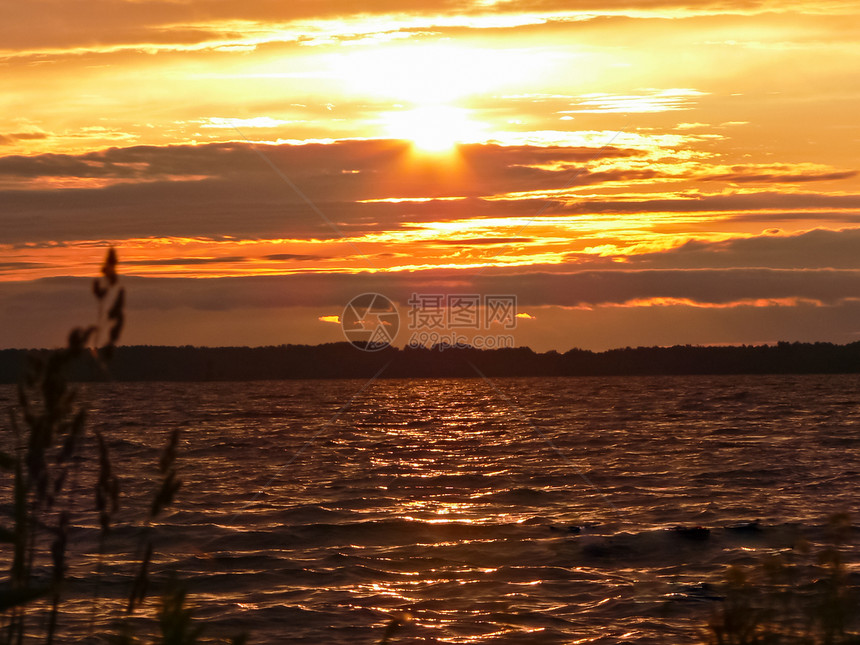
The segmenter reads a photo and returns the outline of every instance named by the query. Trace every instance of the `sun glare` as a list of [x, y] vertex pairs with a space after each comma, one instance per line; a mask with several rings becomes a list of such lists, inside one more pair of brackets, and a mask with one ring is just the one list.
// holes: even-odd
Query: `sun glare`
[[513, 78], [527, 74], [521, 54], [496, 50], [460, 47], [448, 44], [418, 46], [410, 45], [392, 46], [354, 51], [348, 56], [340, 56], [330, 61], [331, 69], [359, 94], [377, 97], [387, 97], [418, 104], [446, 104], [468, 96], [482, 95], [509, 84]]
[[467, 110], [450, 106], [432, 105], [396, 112], [391, 112], [384, 115], [387, 133], [390, 137], [411, 141], [417, 148], [429, 152], [442, 152], [452, 150], [457, 143], [480, 140], [483, 127], [469, 119]]

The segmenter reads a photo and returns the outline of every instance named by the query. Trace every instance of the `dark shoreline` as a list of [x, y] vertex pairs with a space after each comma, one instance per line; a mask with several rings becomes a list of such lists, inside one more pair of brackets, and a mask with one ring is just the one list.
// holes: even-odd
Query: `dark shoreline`
[[[776, 345], [742, 346], [687, 346], [626, 348], [596, 352], [574, 349], [564, 353], [555, 352], [537, 353], [527, 347], [491, 350], [467, 348], [429, 349], [400, 349], [389, 347], [377, 352], [363, 352], [344, 342], [319, 345], [286, 345], [274, 347], [212, 347], [130, 346], [118, 347], [110, 366], [110, 377], [91, 359], [84, 360], [73, 370], [72, 379], [84, 381], [234, 381], [306, 379], [371, 378], [381, 370], [380, 378], [560, 376], [790, 374], [843, 374], [860, 373], [860, 342], [843, 345], [827, 343], [780, 343]], [[0, 383], [13, 383], [19, 381], [28, 354], [42, 354], [49, 350], [0, 349]]]

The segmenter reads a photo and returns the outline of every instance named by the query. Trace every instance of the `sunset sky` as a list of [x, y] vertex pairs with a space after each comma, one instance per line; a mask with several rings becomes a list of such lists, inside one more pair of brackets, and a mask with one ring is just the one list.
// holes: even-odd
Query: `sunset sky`
[[860, 4], [846, 1], [533, 0], [529, 1], [127, 0], [29, 0], [0, 6], [0, 347], [57, 346], [71, 325], [89, 322], [96, 314], [85, 278], [96, 274], [107, 247], [115, 245], [129, 296], [126, 344], [257, 345], [343, 341], [337, 317], [356, 294], [378, 291], [405, 307], [411, 292], [513, 294], [518, 300], [517, 343], [539, 350], [647, 345], [771, 343], [780, 341], [860, 341]]

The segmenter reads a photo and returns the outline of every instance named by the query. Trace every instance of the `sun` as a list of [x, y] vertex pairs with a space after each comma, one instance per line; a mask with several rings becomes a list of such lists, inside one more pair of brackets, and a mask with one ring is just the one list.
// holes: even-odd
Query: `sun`
[[453, 150], [457, 143], [476, 141], [481, 138], [483, 126], [469, 119], [469, 110], [447, 105], [428, 105], [402, 111], [386, 113], [384, 117], [387, 133], [390, 137], [411, 141], [415, 147], [425, 152], [440, 153]]

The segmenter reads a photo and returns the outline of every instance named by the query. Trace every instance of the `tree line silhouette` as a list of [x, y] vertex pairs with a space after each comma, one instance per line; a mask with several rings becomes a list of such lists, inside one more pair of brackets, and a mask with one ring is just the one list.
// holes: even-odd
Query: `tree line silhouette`
[[[563, 376], [860, 373], [860, 342], [843, 345], [828, 343], [779, 343], [775, 345], [744, 346], [691, 346], [619, 348], [601, 352], [575, 349], [562, 353], [555, 351], [538, 353], [527, 347], [486, 350], [471, 348], [388, 348], [375, 352], [364, 352], [346, 342], [315, 345], [287, 345], [264, 347], [116, 346], [109, 377], [96, 359], [80, 361], [69, 376], [75, 381], [235, 381], [293, 379], [369, 378], [385, 366], [382, 377], [478, 377], [476, 369], [487, 376]], [[48, 350], [0, 349], [0, 382], [13, 383], [19, 380], [28, 354], [47, 354]]]

